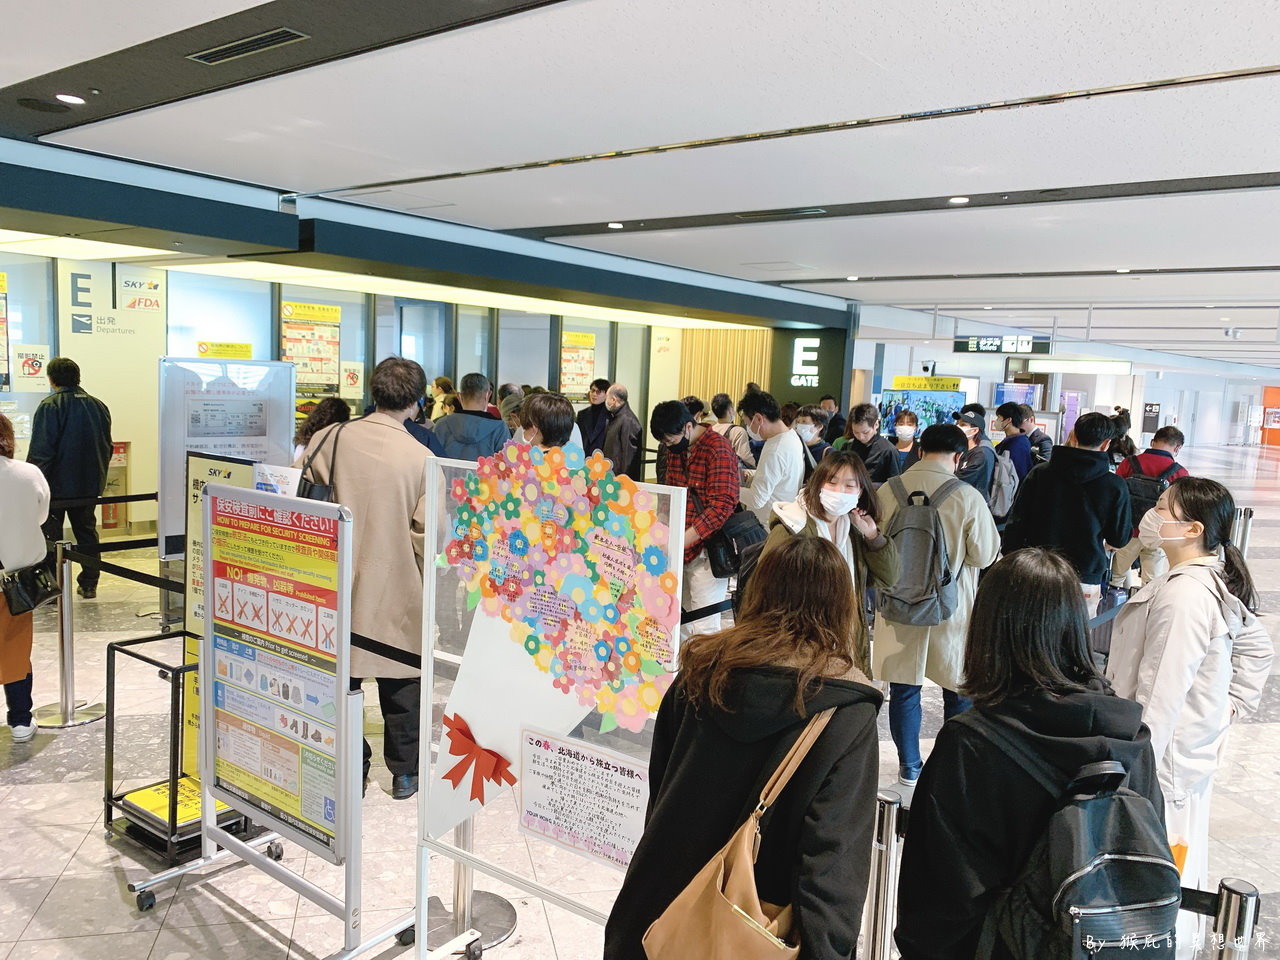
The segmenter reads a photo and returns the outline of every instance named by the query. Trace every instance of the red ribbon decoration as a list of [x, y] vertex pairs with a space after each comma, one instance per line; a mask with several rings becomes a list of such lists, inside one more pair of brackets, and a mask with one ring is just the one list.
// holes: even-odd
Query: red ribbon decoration
[[484, 787], [485, 781], [501, 784], [514, 785], [517, 781], [515, 776], [511, 774], [509, 762], [498, 753], [481, 747], [476, 743], [467, 722], [456, 714], [444, 716], [443, 721], [449, 742], [449, 755], [462, 758], [444, 776], [457, 790], [470, 768], [472, 774], [470, 795], [472, 800], [485, 804]]

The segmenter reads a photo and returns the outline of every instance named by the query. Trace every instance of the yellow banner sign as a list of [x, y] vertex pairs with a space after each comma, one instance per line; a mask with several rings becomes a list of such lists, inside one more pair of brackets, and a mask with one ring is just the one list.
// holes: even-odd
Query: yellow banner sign
[[596, 345], [596, 334], [591, 332], [571, 331], [562, 331], [562, 346], [577, 347], [589, 347], [594, 348]]
[[281, 303], [281, 317], [286, 320], [338, 324], [341, 319], [341, 307], [337, 305], [287, 301]]
[[0, 294], [4, 294], [7, 293], [7, 273], [0, 272]]
[[905, 390], [957, 391], [961, 389], [959, 377], [934, 377], [897, 375], [893, 378], [892, 389]]
[[198, 341], [198, 356], [203, 359], [252, 359], [252, 343], [228, 342]]

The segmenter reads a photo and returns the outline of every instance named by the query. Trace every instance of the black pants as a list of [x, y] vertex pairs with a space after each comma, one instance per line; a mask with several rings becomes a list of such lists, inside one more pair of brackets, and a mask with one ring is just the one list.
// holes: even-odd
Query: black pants
[[[69, 519], [75, 544], [74, 549], [91, 556], [99, 556], [99, 537], [96, 525], [95, 507], [91, 506], [64, 508], [50, 508], [48, 520], [41, 526], [47, 540], [56, 541], [63, 539], [64, 517]], [[79, 586], [85, 589], [96, 589], [100, 576], [100, 570], [81, 567], [77, 579]], [[52, 551], [46, 559], [56, 578], [58, 572], [53, 569], [56, 560]]]
[[32, 722], [32, 704], [33, 676], [29, 673], [24, 679], [3, 685], [7, 707], [7, 722], [10, 727], [25, 726]]
[[[419, 767], [420, 678], [375, 678], [378, 686], [380, 704], [384, 722], [384, 759], [389, 770], [395, 776], [406, 774], [417, 775]], [[372, 757], [372, 748], [366, 738], [363, 742], [363, 772], [367, 779]], [[358, 690], [364, 680], [352, 677], [350, 682], [352, 691]]]

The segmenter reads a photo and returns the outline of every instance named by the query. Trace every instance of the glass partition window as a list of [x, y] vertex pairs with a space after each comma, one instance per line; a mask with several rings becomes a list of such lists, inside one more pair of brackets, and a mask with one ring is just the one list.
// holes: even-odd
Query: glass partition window
[[414, 360], [422, 366], [429, 380], [441, 375], [449, 375], [446, 350], [447, 340], [446, 331], [450, 313], [450, 304], [397, 298], [396, 302], [400, 320], [400, 337], [399, 352], [402, 357]]
[[503, 309], [499, 313], [498, 383], [510, 382], [548, 387], [551, 351], [551, 319], [550, 315]]
[[617, 344], [617, 367], [614, 379], [628, 388], [630, 405], [643, 424], [647, 426], [650, 412], [648, 392], [649, 327], [635, 324], [619, 323], [616, 328]]
[[49, 389], [47, 381], [36, 366], [28, 366], [28, 376], [23, 376], [23, 363], [34, 363], [30, 356], [37, 354], [46, 359], [55, 353], [57, 337], [53, 317], [52, 261], [46, 258], [12, 254], [0, 254], [0, 341], [0, 350], [7, 362], [0, 367], [8, 367], [9, 384], [0, 386], [0, 410], [12, 421], [15, 433], [17, 459], [26, 459], [34, 411]]
[[456, 386], [467, 373], [478, 372], [488, 375], [493, 353], [491, 330], [491, 312], [488, 308], [460, 305], [457, 309], [457, 335], [455, 355], [454, 380]]
[[167, 274], [168, 305], [167, 351], [170, 356], [193, 358], [201, 356], [199, 346], [200, 341], [245, 344], [250, 346], [250, 360], [270, 360], [275, 358], [275, 347], [272, 341], [272, 303], [271, 284], [264, 282], [169, 270]]

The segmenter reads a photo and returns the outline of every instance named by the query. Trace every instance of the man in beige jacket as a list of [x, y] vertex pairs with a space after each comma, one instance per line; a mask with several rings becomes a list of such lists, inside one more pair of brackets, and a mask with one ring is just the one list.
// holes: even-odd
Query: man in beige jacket
[[[376, 678], [385, 726], [384, 759], [393, 777], [392, 796], [403, 800], [417, 793], [425, 499], [425, 462], [433, 454], [407, 432], [403, 422], [415, 414], [426, 387], [426, 375], [415, 361], [392, 357], [379, 362], [369, 383], [376, 410], [367, 416], [325, 428], [313, 437], [297, 466], [312, 458], [306, 478], [335, 487], [335, 500], [350, 509], [353, 519], [353, 581], [351, 603], [351, 689], [358, 689], [363, 678]], [[367, 739], [364, 744], [364, 776], [368, 778], [372, 751]]]
[[[950, 618], [932, 627], [889, 622], [877, 614], [872, 651], [874, 678], [890, 683], [889, 713], [891, 733], [899, 752], [899, 783], [913, 787], [922, 766], [919, 748], [921, 720], [920, 689], [926, 677], [944, 688], [944, 714], [948, 718], [966, 709], [970, 703], [959, 695], [968, 624], [976, 592], [979, 571], [996, 561], [1000, 548], [999, 536], [984, 497], [974, 487], [962, 482], [936, 506], [945, 537], [952, 574], [957, 586], [955, 608]], [[928, 426], [921, 438], [921, 459], [898, 478], [908, 494], [919, 491], [930, 497], [954, 476], [959, 461], [969, 445], [960, 428], [950, 423]], [[888, 530], [899, 504], [889, 482], [878, 489], [882, 529]]]

